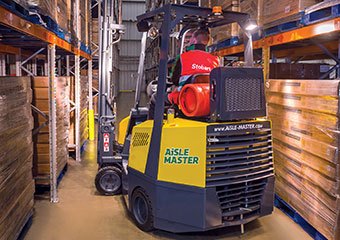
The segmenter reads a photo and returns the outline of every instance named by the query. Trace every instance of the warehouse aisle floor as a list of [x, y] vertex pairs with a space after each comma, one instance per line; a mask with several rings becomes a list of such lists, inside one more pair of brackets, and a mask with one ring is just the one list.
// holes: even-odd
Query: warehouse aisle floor
[[[145, 233], [139, 230], [133, 223], [126, 212], [124, 202], [121, 196], [113, 197], [107, 197], [98, 195], [95, 189], [94, 180], [97, 169], [96, 158], [96, 142], [89, 142], [82, 158], [82, 163], [77, 163], [73, 160], [69, 160], [69, 166], [68, 171], [61, 182], [59, 188], [59, 204], [52, 204], [47, 200], [36, 200], [35, 207], [35, 213], [32, 226], [28, 232], [25, 239], [30, 240], [76, 240], [81, 239], [85, 240], [98, 239], [102, 240], [117, 239], [132, 240], [147, 239], [225, 239], [234, 240], [238, 239], [261, 240], [307, 240], [311, 239], [301, 228], [280, 211], [276, 209], [272, 215], [255, 221], [245, 226], [246, 232], [242, 237], [239, 232], [239, 228], [228, 228], [216, 230], [201, 234], [184, 234], [178, 235], [160, 231], [156, 231], [152, 233]], [[128, 108], [124, 103], [124, 109]]]

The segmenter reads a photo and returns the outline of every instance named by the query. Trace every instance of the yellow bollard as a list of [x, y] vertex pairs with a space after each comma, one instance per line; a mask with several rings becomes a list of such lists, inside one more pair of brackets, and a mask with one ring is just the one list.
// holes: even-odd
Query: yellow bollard
[[94, 110], [88, 110], [89, 124], [89, 140], [92, 141], [95, 139], [95, 123]]

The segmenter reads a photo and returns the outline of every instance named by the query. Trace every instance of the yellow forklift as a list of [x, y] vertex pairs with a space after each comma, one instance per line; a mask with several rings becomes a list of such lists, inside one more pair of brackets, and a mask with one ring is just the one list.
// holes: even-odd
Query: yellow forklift
[[[272, 213], [274, 196], [274, 177], [271, 124], [266, 118], [266, 108], [263, 73], [262, 69], [253, 67], [252, 38], [247, 29], [253, 28], [249, 15], [237, 12], [224, 12], [218, 7], [214, 9], [170, 4], [163, 7], [146, 13], [137, 17], [139, 31], [144, 33], [142, 43], [144, 50], [147, 34], [159, 34], [161, 44], [156, 106], [154, 120], [148, 120], [148, 108], [140, 106], [140, 95], [143, 78], [143, 64], [140, 65], [136, 94], [136, 103], [129, 116], [120, 123], [118, 141], [116, 141], [114, 115], [107, 115], [107, 95], [101, 86], [99, 107], [100, 111], [98, 135], [98, 163], [99, 169], [95, 182], [99, 192], [106, 195], [124, 194], [128, 196], [128, 207], [137, 226], [144, 231], [149, 231], [155, 228], [177, 233], [204, 231], [229, 226], [239, 225], [243, 230], [243, 225], [258, 218]], [[202, 28], [214, 28], [236, 22], [245, 32], [245, 66], [241, 68], [219, 67], [213, 70], [208, 79], [210, 112], [205, 116], [192, 118], [184, 115], [179, 108], [170, 108], [165, 115], [164, 102], [167, 88], [169, 39], [176, 26], [181, 25], [179, 38], [183, 38], [188, 30]], [[141, 64], [145, 60], [142, 53]]]

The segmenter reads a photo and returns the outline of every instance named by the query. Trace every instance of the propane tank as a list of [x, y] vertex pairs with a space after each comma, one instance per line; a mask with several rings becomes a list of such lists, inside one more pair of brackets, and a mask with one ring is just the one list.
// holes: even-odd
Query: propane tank
[[210, 113], [210, 85], [208, 84], [186, 84], [182, 89], [179, 98], [179, 106], [181, 110], [186, 116], [191, 117], [199, 117], [208, 116]]

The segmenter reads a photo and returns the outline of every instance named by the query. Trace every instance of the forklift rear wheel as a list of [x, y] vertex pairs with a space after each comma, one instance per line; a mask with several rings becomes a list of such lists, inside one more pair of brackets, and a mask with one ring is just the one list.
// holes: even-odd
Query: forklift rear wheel
[[154, 219], [152, 211], [152, 204], [146, 192], [141, 188], [138, 188], [133, 192], [132, 197], [132, 214], [137, 226], [142, 230], [146, 232], [152, 231], [154, 227], [153, 226], [153, 219]]
[[101, 168], [98, 172], [95, 179], [95, 185], [98, 192], [104, 195], [110, 196], [119, 194], [121, 193], [122, 181], [121, 179], [122, 173], [120, 169], [116, 167], [112, 166], [108, 166]]

